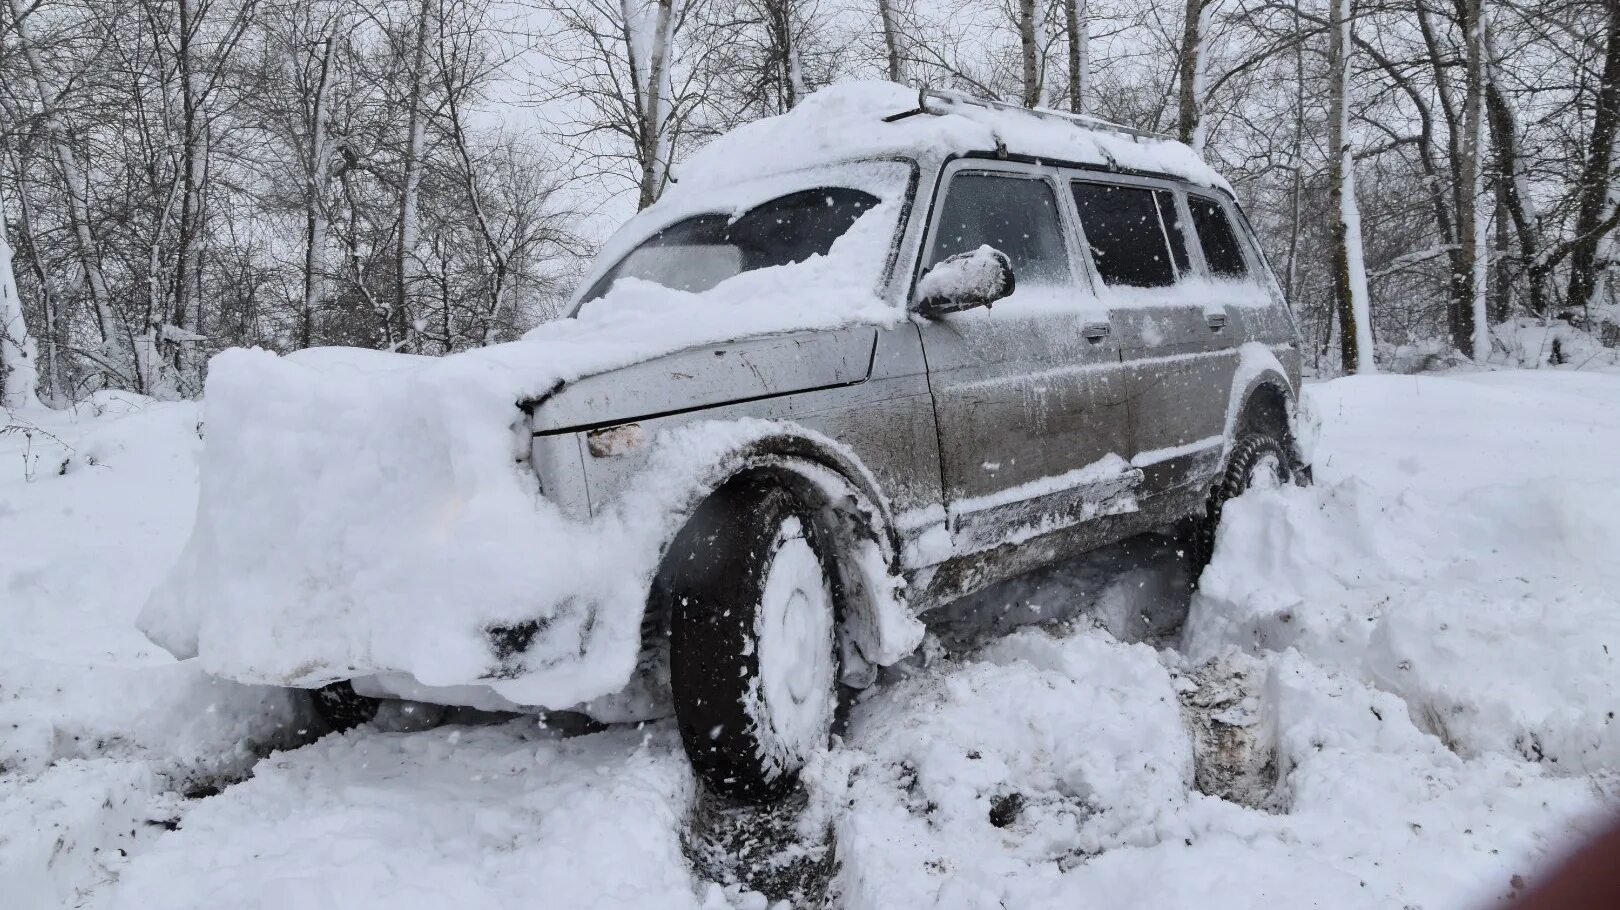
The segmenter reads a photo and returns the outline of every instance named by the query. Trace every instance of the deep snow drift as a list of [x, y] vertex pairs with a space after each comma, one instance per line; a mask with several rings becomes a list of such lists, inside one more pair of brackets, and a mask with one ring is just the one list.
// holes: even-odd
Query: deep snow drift
[[[1620, 378], [1560, 370], [1340, 379], [1306, 390], [1322, 425], [1315, 488], [1261, 492], [1235, 503], [1178, 650], [1160, 620], [1177, 589], [1174, 570], [1152, 557], [1106, 576], [1092, 567], [1054, 574], [977, 603], [984, 629], [1006, 615], [1048, 621], [1006, 635], [962, 634], [892, 671], [856, 708], [845, 742], [812, 766], [807, 803], [774, 861], [820, 863], [833, 907], [1490, 907], [1620, 804], [1614, 712], [1620, 683], [1620, 579], [1612, 548], [1620, 533]], [[573, 907], [765, 907], [765, 897], [729, 883], [726, 863], [694, 862], [693, 783], [668, 723], [567, 738], [527, 718], [488, 727], [449, 726], [406, 734], [366, 728], [258, 759], [269, 744], [298, 740], [306, 720], [283, 692], [216, 682], [152, 649], [131, 626], [133, 615], [186, 534], [195, 489], [196, 407], [104, 401], [108, 415], [21, 414], [40, 430], [0, 436], [0, 650], [0, 891], [8, 907], [248, 908]]]

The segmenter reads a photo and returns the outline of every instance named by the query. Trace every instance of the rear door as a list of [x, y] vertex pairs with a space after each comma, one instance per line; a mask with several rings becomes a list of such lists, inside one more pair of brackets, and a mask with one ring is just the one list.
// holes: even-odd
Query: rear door
[[1053, 530], [1135, 503], [1127, 498], [1141, 476], [1127, 467], [1129, 430], [1125, 380], [1115, 337], [1108, 332], [1107, 315], [1083, 281], [1062, 184], [1043, 168], [1002, 162], [956, 161], [942, 177], [924, 256], [923, 266], [988, 243], [1012, 261], [1018, 290], [992, 306], [958, 313], [920, 324], [938, 425], [941, 471], [950, 526], [958, 552], [975, 552], [1015, 537]]
[[1144, 490], [1149, 496], [1204, 479], [1212, 470], [1221, 452], [1226, 405], [1238, 358], [1232, 332], [1227, 332], [1226, 298], [1218, 283], [1209, 281], [1181, 191], [1172, 184], [1157, 181], [1085, 177], [1070, 183], [1086, 247], [1109, 300], [1128, 387], [1131, 462], [1145, 472]]

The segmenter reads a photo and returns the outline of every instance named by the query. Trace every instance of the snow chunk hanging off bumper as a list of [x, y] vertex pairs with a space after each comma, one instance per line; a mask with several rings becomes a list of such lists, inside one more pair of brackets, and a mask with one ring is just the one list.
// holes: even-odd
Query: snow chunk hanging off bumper
[[[486, 685], [517, 704], [564, 708], [619, 691], [636, 671], [648, 587], [665, 544], [699, 499], [730, 475], [751, 465], [792, 462], [809, 478], [860, 500], [873, 529], [858, 558], [876, 604], [857, 618], [855, 638], [868, 661], [889, 663], [916, 645], [921, 629], [899, 605], [884, 503], [863, 489], [858, 467], [830, 464], [842, 447], [800, 429], [766, 421], [693, 423], [659, 434], [649, 448], [645, 467], [608, 509], [587, 522], [570, 518], [541, 496], [520, 458], [527, 436], [507, 379], [475, 373], [427, 383], [404, 371], [360, 374], [348, 383], [331, 383], [330, 373], [262, 352], [233, 350], [215, 359], [205, 405], [207, 441], [201, 460], [201, 489], [195, 527], [180, 560], [149, 601], [139, 623], [152, 639], [180, 657], [195, 656], [212, 673], [244, 681], [310, 687], [338, 679], [405, 673], [423, 686]], [[794, 455], [795, 444], [817, 458]]]

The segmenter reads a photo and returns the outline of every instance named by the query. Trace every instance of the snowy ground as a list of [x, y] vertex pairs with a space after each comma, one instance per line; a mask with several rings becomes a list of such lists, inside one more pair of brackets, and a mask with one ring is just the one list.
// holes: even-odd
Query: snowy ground
[[1165, 545], [1146, 538], [982, 597], [939, 618], [935, 640], [857, 705], [844, 744], [812, 767], [802, 798], [774, 814], [733, 809], [697, 796], [669, 724], [568, 737], [528, 720], [393, 733], [371, 728], [322, 737], [300, 702], [282, 692], [213, 681], [151, 648], [130, 625], [146, 594], [182, 546], [194, 503], [197, 408], [107, 399], [74, 414], [17, 415], [0, 441], [0, 888], [6, 907], [252, 908], [571, 907], [766, 907], [763, 891], [848, 908], [1221, 907], [1470, 908], [1506, 897], [1620, 803], [1620, 403], [1620, 377], [1563, 370], [1341, 379], [1309, 389], [1322, 426], [1315, 487], [1255, 494], [1234, 505], [1200, 594], [1191, 601]]

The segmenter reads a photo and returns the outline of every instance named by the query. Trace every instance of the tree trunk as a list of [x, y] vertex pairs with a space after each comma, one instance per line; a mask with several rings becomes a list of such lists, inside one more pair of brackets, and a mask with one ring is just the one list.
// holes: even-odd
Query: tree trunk
[[33, 214], [27, 183], [30, 166], [26, 158], [20, 156], [18, 165], [19, 183], [18, 201], [20, 210], [19, 233], [27, 248], [29, 265], [33, 275], [39, 296], [44, 328], [44, 360], [45, 374], [50, 390], [50, 404], [54, 407], [66, 406], [69, 385], [62, 346], [68, 335], [67, 314], [56, 297], [41, 259], [41, 252], [33, 224]]
[[1186, 0], [1182, 43], [1178, 68], [1179, 81], [1178, 106], [1178, 140], [1198, 148], [1201, 115], [1199, 94], [1203, 51], [1201, 46], [1205, 0]]
[[1578, 184], [1578, 203], [1573, 242], [1570, 252], [1571, 267], [1566, 300], [1569, 306], [1588, 306], [1597, 286], [1597, 251], [1604, 232], [1603, 223], [1612, 217], [1609, 200], [1614, 140], [1620, 121], [1620, 2], [1609, 0], [1605, 58], [1599, 86], [1587, 160]]
[[306, 197], [306, 244], [304, 268], [303, 302], [300, 311], [298, 345], [301, 349], [313, 346], [315, 324], [324, 290], [325, 249], [329, 218], [325, 201], [326, 185], [329, 179], [331, 153], [327, 131], [328, 110], [327, 100], [335, 42], [330, 34], [323, 39], [321, 63], [312, 106]]
[[1299, 8], [1296, 4], [1293, 11], [1294, 62], [1295, 76], [1294, 109], [1294, 140], [1291, 197], [1291, 214], [1284, 282], [1284, 296], [1290, 301], [1295, 301], [1295, 288], [1298, 276], [1298, 257], [1303, 217], [1305, 127], [1305, 99], [1304, 34]]
[[400, 221], [395, 267], [396, 292], [393, 312], [389, 314], [391, 347], [411, 351], [414, 332], [410, 303], [412, 287], [416, 279], [419, 195], [425, 139], [425, 117], [423, 109], [423, 75], [431, 0], [422, 0], [415, 28], [407, 103], [407, 141], [400, 192]]
[[18, 409], [36, 406], [38, 401], [37, 349], [28, 329], [12, 266], [12, 251], [7, 238], [4, 217], [4, 195], [0, 192], [0, 407]]
[[877, 0], [887, 60], [887, 77], [890, 82], [902, 83], [901, 56], [897, 23], [893, 6], [894, 0]]
[[1489, 330], [1486, 311], [1487, 247], [1486, 212], [1481, 199], [1483, 184], [1483, 112], [1484, 84], [1482, 42], [1482, 0], [1465, 0], [1462, 26], [1466, 53], [1466, 92], [1459, 161], [1457, 218], [1464, 294], [1455, 302], [1451, 326], [1454, 346], [1470, 358], [1484, 358], [1490, 353]]
[[1066, 25], [1068, 38], [1068, 89], [1071, 111], [1077, 114], [1087, 114], [1087, 108], [1090, 77], [1089, 70], [1090, 55], [1089, 40], [1089, 12], [1087, 0], [1065, 0]]
[[102, 343], [103, 367], [112, 371], [117, 382], [128, 383], [136, 379], [133, 360], [112, 308], [110, 294], [100, 263], [99, 245], [94, 237], [89, 213], [87, 179], [71, 146], [66, 126], [56, 108], [52, 90], [37, 49], [30, 41], [24, 14], [18, 0], [8, 0], [16, 40], [29, 72], [51, 146], [61, 173], [78, 260], [86, 280]]
[[[194, 41], [201, 25], [195, 19], [194, 0], [177, 0], [179, 27], [176, 55], [181, 101], [181, 165], [180, 212], [176, 235], [175, 266], [171, 297], [173, 308], [166, 321], [179, 328], [192, 328], [192, 293], [200, 258], [199, 254], [202, 213], [202, 188], [207, 150], [206, 120], [200, 116]], [[181, 345], [164, 340], [162, 324], [146, 326], [158, 348], [164, 352], [162, 369], [172, 368], [176, 373], [168, 378], [177, 382], [182, 365]], [[178, 389], [162, 388], [147, 391], [174, 393]], [[163, 316], [154, 314], [161, 323]]]
[[1342, 369], [1346, 373], [1374, 372], [1373, 345], [1370, 328], [1370, 305], [1361, 240], [1361, 227], [1355, 187], [1354, 161], [1349, 142], [1349, 113], [1348, 109], [1349, 53], [1353, 45], [1350, 0], [1331, 0], [1329, 23], [1330, 57], [1329, 163], [1332, 204], [1336, 217], [1334, 228], [1334, 273], [1341, 346]]
[[[666, 106], [671, 88], [668, 68], [672, 57], [677, 0], [620, 0], [624, 26], [623, 38], [628, 52], [637, 118], [637, 156], [641, 171], [639, 185], [638, 210], [645, 209], [656, 201], [662, 193], [666, 178], [668, 139], [665, 133]], [[647, 20], [647, 6], [655, 7], [650, 26]]]
[[778, 87], [779, 102], [777, 106], [778, 112], [785, 112], [792, 109], [807, 92], [802, 75], [798, 43], [791, 0], [766, 0], [765, 9], [773, 66]]
[[[1496, 152], [1501, 204], [1499, 208], [1500, 229], [1505, 232], [1509, 222], [1518, 241], [1519, 254], [1526, 272], [1529, 310], [1537, 315], [1545, 311], [1545, 271], [1535, 266], [1541, 251], [1539, 218], [1528, 189], [1528, 182], [1518, 150], [1517, 116], [1496, 80], [1496, 55], [1491, 32], [1487, 27], [1483, 37], [1486, 113], [1491, 142]], [[1505, 235], [1499, 244], [1504, 252], [1507, 248]], [[1505, 310], [1498, 318], [1508, 318]]]
[[1041, 103], [1041, 74], [1039, 38], [1037, 32], [1038, 0], [1018, 0], [1017, 21], [1021, 53], [1022, 103], [1025, 108], [1034, 108]]

